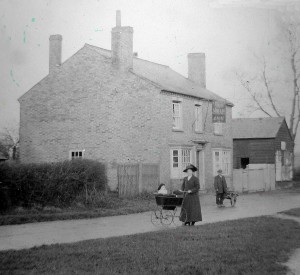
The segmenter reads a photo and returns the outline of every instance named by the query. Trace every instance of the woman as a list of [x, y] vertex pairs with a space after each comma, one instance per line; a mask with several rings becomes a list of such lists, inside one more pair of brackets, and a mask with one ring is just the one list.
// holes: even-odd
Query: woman
[[199, 192], [200, 187], [199, 183], [199, 179], [195, 176], [194, 177], [193, 172], [197, 171], [196, 167], [192, 165], [188, 165], [184, 171], [182, 171], [187, 173], [187, 177], [184, 178], [181, 191], [186, 191], [182, 207], [186, 210], [186, 221], [182, 214], [180, 220], [186, 223], [183, 224], [185, 225], [195, 225], [195, 222], [202, 221], [201, 206], [200, 207]]

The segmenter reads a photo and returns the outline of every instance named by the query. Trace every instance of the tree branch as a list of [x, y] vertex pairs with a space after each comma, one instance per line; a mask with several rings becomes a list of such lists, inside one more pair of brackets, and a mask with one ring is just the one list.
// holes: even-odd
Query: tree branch
[[266, 63], [264, 58], [263, 67], [262, 75], [263, 77], [263, 82], [266, 88], [268, 97], [272, 107], [278, 117], [280, 117], [281, 116], [276, 107], [273, 101], [272, 94], [272, 90], [268, 83], [268, 81], [266, 75]]
[[249, 81], [245, 81], [238, 73], [236, 73], [237, 77], [238, 77], [239, 81], [244, 88], [245, 88], [252, 98], [253, 100], [261, 111], [270, 117], [272, 117], [272, 115], [268, 112], [265, 109], [260, 102], [256, 95], [252, 90], [249, 84]]

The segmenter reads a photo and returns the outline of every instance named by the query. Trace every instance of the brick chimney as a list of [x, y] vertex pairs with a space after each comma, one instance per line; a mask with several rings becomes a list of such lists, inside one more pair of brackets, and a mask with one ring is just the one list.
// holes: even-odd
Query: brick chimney
[[206, 72], [205, 57], [205, 53], [189, 53], [188, 56], [188, 79], [200, 85], [205, 88], [206, 86]]
[[61, 61], [62, 45], [62, 35], [58, 34], [54, 35], [51, 35], [49, 38], [49, 73], [53, 72], [55, 69], [56, 68], [61, 65]]
[[116, 26], [112, 30], [111, 46], [112, 54], [112, 63], [117, 69], [125, 70], [132, 69], [133, 61], [133, 28], [127, 26], [121, 27], [121, 12], [118, 10], [116, 13]]

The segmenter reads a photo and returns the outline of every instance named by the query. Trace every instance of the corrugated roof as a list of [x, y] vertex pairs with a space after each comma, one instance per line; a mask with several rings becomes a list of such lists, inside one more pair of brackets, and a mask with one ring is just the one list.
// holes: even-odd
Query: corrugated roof
[[233, 139], [237, 139], [258, 138], [275, 138], [282, 123], [285, 117], [269, 117], [267, 118], [243, 118], [233, 119], [232, 121]]
[[[205, 88], [204, 88], [192, 81], [171, 69], [169, 66], [163, 65], [134, 57], [133, 60], [133, 68], [132, 72], [137, 75], [141, 77], [145, 78], [151, 81], [160, 86], [162, 90], [164, 90], [172, 92], [205, 99], [222, 101], [229, 105], [234, 105], [228, 101], [216, 94]], [[111, 56], [111, 51], [87, 44], [85, 46], [92, 49], [96, 51], [100, 54], [108, 58], [112, 57]]]

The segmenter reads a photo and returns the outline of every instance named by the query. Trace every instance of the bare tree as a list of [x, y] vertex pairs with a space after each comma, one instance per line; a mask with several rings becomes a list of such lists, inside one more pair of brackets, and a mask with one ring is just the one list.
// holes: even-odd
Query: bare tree
[[13, 160], [18, 160], [18, 153], [19, 141], [19, 137], [18, 128], [13, 126], [8, 126], [3, 128], [3, 131], [0, 138], [0, 151], [6, 156], [12, 159]]
[[[294, 150], [295, 142], [300, 119], [300, 98], [299, 94], [300, 76], [300, 37], [299, 30], [300, 32], [299, 24], [295, 23], [290, 23], [285, 26], [284, 30], [288, 48], [288, 65], [290, 68], [291, 75], [289, 77], [291, 81], [290, 85], [286, 85], [286, 93], [282, 93], [280, 100], [275, 101], [274, 90], [273, 92], [274, 87], [271, 75], [271, 67], [265, 56], [259, 58], [259, 62], [261, 63], [261, 69], [258, 74], [251, 78], [247, 73], [236, 72], [237, 79], [242, 86], [247, 92], [252, 100], [251, 106], [253, 110], [259, 110], [269, 117], [286, 116], [289, 127], [293, 140], [293, 152]], [[282, 101], [287, 101], [290, 96], [291, 101], [287, 103], [291, 106], [282, 110], [280, 109]], [[283, 83], [284, 79], [276, 79]], [[284, 55], [283, 51], [281, 55]], [[288, 90], [290, 86], [290, 91]]]

